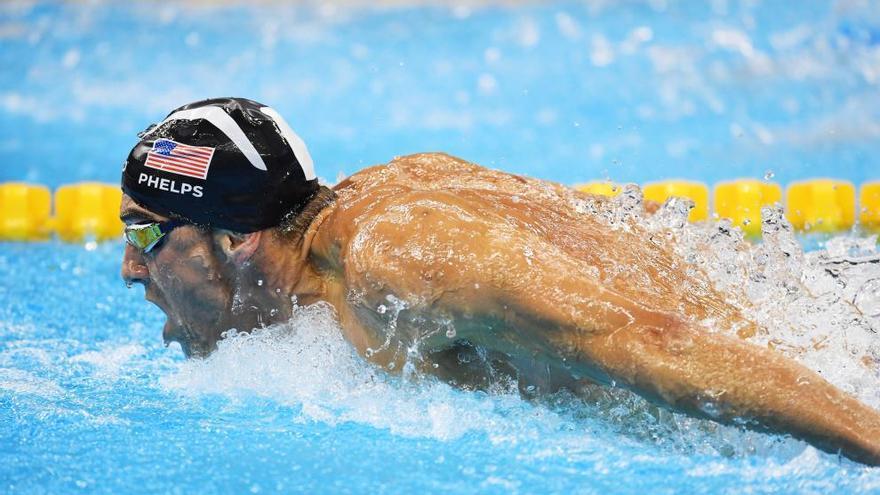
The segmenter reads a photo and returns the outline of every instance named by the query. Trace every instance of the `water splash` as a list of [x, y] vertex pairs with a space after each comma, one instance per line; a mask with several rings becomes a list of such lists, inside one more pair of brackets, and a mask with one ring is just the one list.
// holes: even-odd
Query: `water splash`
[[351, 421], [389, 430], [398, 435], [428, 437], [444, 440], [454, 439], [472, 431], [487, 433], [493, 442], [515, 441], [523, 432], [512, 433], [518, 426], [507, 420], [512, 416], [526, 418], [541, 417], [541, 423], [550, 428], [562, 421], [554, 412], [544, 409], [535, 409], [511, 390], [498, 390], [495, 395], [462, 393], [447, 385], [427, 378], [415, 383], [385, 373], [364, 361], [343, 338], [332, 308], [324, 303], [305, 307], [297, 307], [291, 321], [250, 333], [229, 332], [214, 353], [204, 360], [191, 360], [181, 364], [178, 370], [162, 378], [161, 383], [167, 389], [186, 396], [217, 394], [230, 398], [261, 397], [300, 408], [300, 413], [293, 421], [319, 421], [334, 425]]
[[[160, 380], [163, 388], [185, 396], [217, 395], [235, 400], [256, 396], [293, 407], [299, 411], [292, 421], [337, 424], [354, 421], [404, 436], [454, 440], [470, 433], [486, 434], [493, 442], [516, 442], [569, 430], [594, 431], [598, 421], [603, 429], [680, 452], [731, 455], [754, 453], [794, 458], [805, 448], [803, 443], [686, 417], [663, 410], [624, 390], [587, 387], [575, 395], [564, 393], [541, 399], [539, 403], [524, 401], [514, 386], [499, 384], [489, 394], [461, 391], [431, 378], [421, 376], [405, 364], [402, 375], [390, 375], [363, 360], [345, 340], [331, 307], [321, 304], [296, 308], [291, 321], [250, 333], [229, 332], [215, 353], [203, 360], [188, 361]], [[823, 375], [826, 379], [876, 408], [880, 403], [877, 365], [880, 361], [878, 299], [880, 261], [875, 238], [837, 237], [827, 242], [823, 250], [804, 252], [778, 205], [762, 211], [763, 242], [755, 245], [746, 242], [741, 231], [726, 220], [691, 225], [686, 219], [694, 203], [673, 197], [652, 214], [645, 213], [640, 189], [628, 184], [613, 201], [585, 201], [577, 206], [586, 214], [598, 215], [612, 228], [640, 232], [671, 245], [682, 259], [686, 270], [702, 271], [729, 300], [766, 330], [750, 338], [753, 344], [772, 347]], [[388, 334], [394, 333], [402, 302], [390, 296], [375, 310], [388, 321]], [[707, 394], [704, 409], [710, 413], [718, 407]], [[408, 363], [419, 358], [407, 350]]]
[[319, 422], [333, 426], [352, 422], [390, 431], [394, 435], [452, 441], [470, 434], [484, 435], [494, 444], [530, 444], [540, 438], [579, 443], [578, 449], [600, 440], [610, 446], [620, 441], [619, 436], [676, 452], [727, 456], [758, 452], [782, 458], [793, 458], [805, 447], [802, 443], [683, 416], [652, 405], [625, 389], [588, 386], [576, 393], [562, 392], [533, 403], [522, 399], [514, 384], [496, 384], [488, 393], [462, 391], [432, 378], [390, 375], [361, 359], [344, 339], [331, 306], [321, 304], [296, 308], [291, 321], [249, 333], [229, 332], [217, 351], [204, 360], [188, 360], [160, 380], [163, 388], [175, 394], [193, 398], [219, 396], [235, 402], [254, 397], [268, 399], [297, 410], [292, 423]]
[[762, 208], [762, 242], [754, 245], [744, 241], [742, 232], [726, 221], [691, 224], [685, 221], [690, 205], [686, 200], [669, 199], [657, 213], [643, 221], [648, 230], [665, 232], [677, 253], [693, 268], [704, 272], [716, 287], [728, 296], [728, 302], [735, 305], [766, 330], [749, 339], [754, 344], [774, 348], [817, 372], [834, 384], [875, 408], [880, 407], [880, 316], [880, 293], [880, 257], [876, 236], [863, 238], [843, 235], [827, 240], [823, 249], [805, 253], [779, 205]]

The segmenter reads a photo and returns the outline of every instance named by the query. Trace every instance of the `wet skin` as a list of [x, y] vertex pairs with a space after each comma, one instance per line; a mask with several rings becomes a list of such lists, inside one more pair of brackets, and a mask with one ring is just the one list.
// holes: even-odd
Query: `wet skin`
[[[880, 463], [880, 415], [805, 368], [779, 354], [728, 335], [747, 336], [761, 331], [725, 299], [734, 295], [717, 293], [704, 275], [694, 271], [660, 241], [634, 223], [613, 230], [601, 218], [604, 201], [558, 185], [488, 170], [441, 153], [400, 157], [389, 164], [363, 170], [334, 187], [339, 199], [315, 218], [299, 246], [292, 246], [266, 231], [246, 235], [184, 227], [174, 230], [156, 253], [143, 254], [128, 246], [123, 263], [123, 278], [145, 284], [147, 296], [169, 315], [164, 338], [179, 341], [188, 355], [207, 355], [226, 328], [248, 329], [290, 318], [290, 295], [303, 305], [322, 301], [334, 306], [345, 336], [367, 360], [398, 371], [406, 361], [456, 384], [474, 384], [496, 371], [548, 391], [584, 380], [627, 387], [652, 401], [692, 415], [729, 423], [747, 419], [753, 428], [789, 433], [828, 451], [841, 451], [851, 458], [871, 464]], [[164, 219], [123, 198], [122, 216], [127, 222]], [[458, 359], [462, 352], [474, 359]]]

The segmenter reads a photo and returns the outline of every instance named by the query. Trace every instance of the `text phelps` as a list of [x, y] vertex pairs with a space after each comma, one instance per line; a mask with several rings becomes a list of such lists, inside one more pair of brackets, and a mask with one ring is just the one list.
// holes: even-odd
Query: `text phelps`
[[188, 194], [196, 198], [201, 198], [203, 195], [203, 186], [195, 186], [185, 182], [181, 182], [178, 188], [178, 183], [173, 180], [153, 176], [142, 172], [139, 176], [138, 184], [146, 183], [150, 187], [164, 191], [171, 192], [184, 195]]

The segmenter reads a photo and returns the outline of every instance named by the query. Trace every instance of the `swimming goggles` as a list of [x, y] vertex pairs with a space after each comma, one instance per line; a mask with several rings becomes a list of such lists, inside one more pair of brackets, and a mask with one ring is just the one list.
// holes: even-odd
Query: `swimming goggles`
[[124, 230], [124, 236], [127, 243], [145, 253], [147, 253], [159, 245], [163, 238], [175, 228], [188, 223], [180, 220], [168, 220], [170, 221], [127, 225]]

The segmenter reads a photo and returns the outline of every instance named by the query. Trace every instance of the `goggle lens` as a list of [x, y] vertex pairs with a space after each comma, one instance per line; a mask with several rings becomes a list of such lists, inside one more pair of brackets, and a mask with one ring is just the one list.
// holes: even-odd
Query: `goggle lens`
[[184, 222], [173, 221], [158, 223], [158, 222], [142, 224], [129, 225], [124, 228], [124, 236], [128, 244], [147, 253], [151, 251], [162, 239], [166, 235], [172, 230]]

